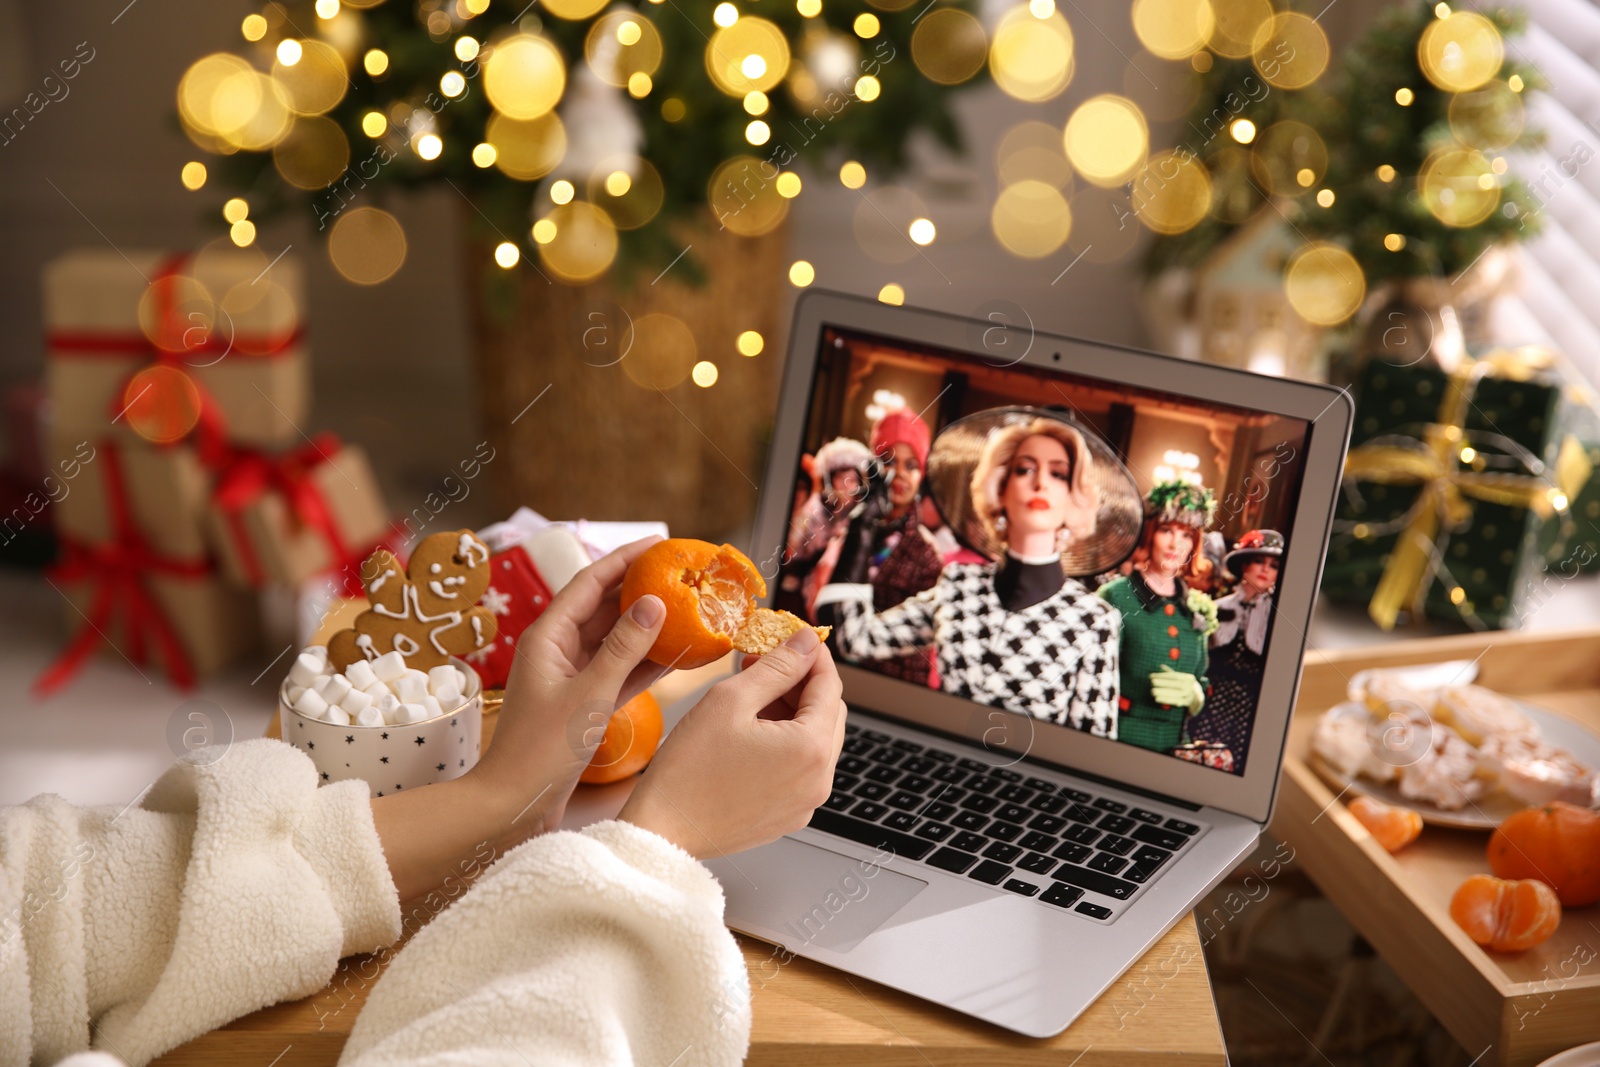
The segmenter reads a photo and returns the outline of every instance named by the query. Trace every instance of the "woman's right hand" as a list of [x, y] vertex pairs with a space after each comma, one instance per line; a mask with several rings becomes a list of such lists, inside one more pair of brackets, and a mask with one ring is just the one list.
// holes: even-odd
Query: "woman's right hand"
[[700, 859], [744, 851], [800, 829], [830, 794], [834, 767], [843, 742], [846, 712], [840, 679], [830, 654], [808, 628], [729, 679], [717, 683], [671, 732], [617, 817], [658, 833]]

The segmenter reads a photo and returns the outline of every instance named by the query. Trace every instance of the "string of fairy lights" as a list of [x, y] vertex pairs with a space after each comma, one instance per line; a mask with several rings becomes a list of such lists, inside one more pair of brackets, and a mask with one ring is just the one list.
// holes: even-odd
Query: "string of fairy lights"
[[[333, 268], [352, 282], [377, 285], [400, 270], [408, 250], [404, 227], [367, 188], [451, 180], [494, 225], [493, 263], [512, 272], [534, 258], [545, 274], [570, 284], [592, 283], [634, 253], [663, 265], [679, 250], [670, 229], [689, 217], [710, 215], [735, 235], [754, 238], [778, 229], [805, 188], [797, 162], [822, 163], [843, 187], [872, 195], [853, 222], [862, 249], [885, 264], [904, 263], [951, 230], [913, 189], [893, 182], [917, 128], [957, 145], [947, 94], [986, 78], [1018, 101], [1042, 105], [1062, 95], [1076, 70], [1074, 29], [1052, 0], [928, 9], [907, 0], [755, 0], [684, 5], [675, 0], [549, 0], [516, 12], [506, 0], [316, 0], [311, 4], [270, 2], [242, 19], [238, 49], [205, 55], [188, 67], [177, 88], [178, 117], [187, 136], [229, 175], [222, 213], [233, 245], [251, 247], [259, 215], [300, 197], [313, 203]], [[1009, 254], [1034, 261], [1099, 245], [1098, 259], [1131, 250], [1132, 237], [1105, 235], [1105, 205], [1125, 197], [1127, 213], [1156, 235], [1177, 236], [1229, 213], [1229, 198], [1200, 153], [1150, 147], [1150, 101], [1131, 91], [1098, 93], [1076, 105], [1061, 124], [1031, 118], [1004, 131], [994, 161], [1000, 181], [986, 220], [994, 238]], [[1329, 67], [1329, 42], [1315, 18], [1262, 0], [1134, 0], [1127, 15], [1142, 48], [1194, 81], [1219, 60], [1248, 61], [1267, 85], [1290, 94], [1313, 85]], [[1517, 81], [1499, 81], [1504, 43], [1491, 20], [1441, 4], [1417, 52], [1428, 82], [1463, 99], [1461, 128], [1487, 85], [1519, 94]], [[1270, 194], [1331, 207], [1339, 193], [1323, 181], [1330, 161], [1315, 128], [1288, 120], [1260, 128], [1241, 118], [1227, 129]], [[1468, 227], [1496, 209], [1504, 160], [1462, 137], [1435, 149], [1415, 181], [1428, 210], [1447, 225]], [[1309, 243], [1291, 260], [1284, 283], [1295, 310], [1314, 323], [1340, 323], [1356, 310], [1367, 287], [1360, 263], [1336, 240]], [[185, 163], [180, 180], [191, 191], [209, 187], [207, 162]], [[818, 280], [815, 264], [796, 259], [787, 270], [790, 283], [803, 288]], [[716, 363], [700, 359], [683, 375], [706, 387], [716, 382]], [[741, 357], [759, 355], [763, 339], [751, 330], [729, 341]], [[903, 303], [907, 289], [895, 279], [878, 292], [884, 302]]]

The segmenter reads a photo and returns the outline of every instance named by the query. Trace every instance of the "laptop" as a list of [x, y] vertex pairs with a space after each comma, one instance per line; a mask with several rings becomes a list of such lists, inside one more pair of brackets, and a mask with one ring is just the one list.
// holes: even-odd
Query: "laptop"
[[[1119, 346], [813, 290], [798, 301], [751, 554], [768, 577], [768, 602], [845, 620], [832, 636], [850, 715], [831, 795], [806, 828], [760, 848], [707, 861], [724, 889], [731, 928], [800, 955], [1027, 1036], [1050, 1037], [1066, 1028], [1255, 847], [1273, 811], [1286, 736], [1352, 419], [1349, 395], [1333, 388], [1166, 357]], [[1062, 452], [1099, 481], [1085, 506], [1099, 507], [1092, 530], [1077, 525], [1058, 558], [1015, 549], [1026, 514], [1010, 525], [973, 477], [1007, 427], [1069, 426]], [[1162, 482], [1181, 507], [1209, 488], [1214, 509], [1198, 539], [1211, 567], [1188, 562], [1167, 581], [1175, 555], [1159, 556], [1142, 523], [1145, 495]], [[931, 443], [907, 520], [906, 484], [887, 494], [883, 465], [859, 464], [879, 425], [897, 424], [896, 440], [916, 439], [907, 412], [925, 424]], [[1241, 576], [1226, 565], [1241, 541], [1262, 550], [1235, 556], [1234, 565], [1271, 557], [1279, 566], [1269, 614], [1260, 618], [1224, 595]], [[1152, 704], [1153, 683], [1141, 680], [1154, 642], [1208, 693], [1199, 709]], [[1024, 565], [1061, 587], [1040, 601], [1009, 588], [995, 601], [999, 569]], [[849, 549], [848, 527], [876, 492], [875, 542]], [[1017, 450], [1007, 479], [1036, 476]], [[841, 612], [837, 590], [867, 590]], [[1207, 602], [1185, 592], [1204, 585], [1216, 595]], [[1100, 590], [1121, 579], [1121, 600]], [[1061, 484], [1082, 490], [1059, 465]], [[1126, 599], [1137, 575], [1141, 598]]]

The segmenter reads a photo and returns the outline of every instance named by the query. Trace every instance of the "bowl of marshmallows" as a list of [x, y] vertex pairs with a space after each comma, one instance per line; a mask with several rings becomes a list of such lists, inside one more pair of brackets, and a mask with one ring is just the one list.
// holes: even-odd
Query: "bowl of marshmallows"
[[356, 660], [341, 672], [334, 669], [323, 646], [310, 646], [299, 653], [279, 693], [282, 738], [310, 756], [323, 782], [357, 779], [366, 780], [374, 797], [460, 777], [477, 763], [481, 751], [483, 695], [479, 674], [459, 658], [426, 671], [409, 667], [399, 652], [390, 652], [370, 660]]

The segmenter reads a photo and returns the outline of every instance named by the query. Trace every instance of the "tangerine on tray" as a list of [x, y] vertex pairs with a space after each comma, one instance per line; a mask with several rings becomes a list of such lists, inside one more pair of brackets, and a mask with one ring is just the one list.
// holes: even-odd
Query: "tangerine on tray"
[[638, 773], [648, 764], [658, 747], [663, 733], [663, 720], [661, 708], [652, 694], [646, 690], [621, 706], [609, 720], [602, 739], [589, 764], [580, 775], [581, 783], [602, 784], [617, 781]]
[[1454, 895], [1450, 905], [1450, 916], [1475, 942], [1497, 952], [1521, 952], [1548, 939], [1560, 924], [1561, 906], [1554, 891], [1545, 883], [1531, 879], [1505, 880], [1482, 874], [1468, 876]]
[[1522, 810], [1504, 820], [1492, 835], [1488, 847], [1489, 868], [1500, 878], [1534, 878], [1551, 886], [1563, 905], [1570, 907], [1584, 906], [1600, 901], [1600, 813], [1559, 801]]
[[1423, 824], [1420, 815], [1412, 809], [1389, 805], [1368, 796], [1358, 796], [1349, 803], [1348, 809], [1384, 849], [1391, 853], [1397, 852], [1420, 836]]
[[[753, 563], [735, 547], [686, 538], [669, 538], [647, 548], [631, 565], [622, 583], [620, 605], [624, 612], [640, 597], [651, 593], [663, 600], [667, 617], [647, 657], [656, 663], [684, 670], [714, 662], [735, 647], [750, 653], [768, 652], [808, 624], [791, 613], [756, 607], [756, 598], [765, 595], [767, 585]], [[814, 627], [820, 638], [827, 638], [828, 627]]]

